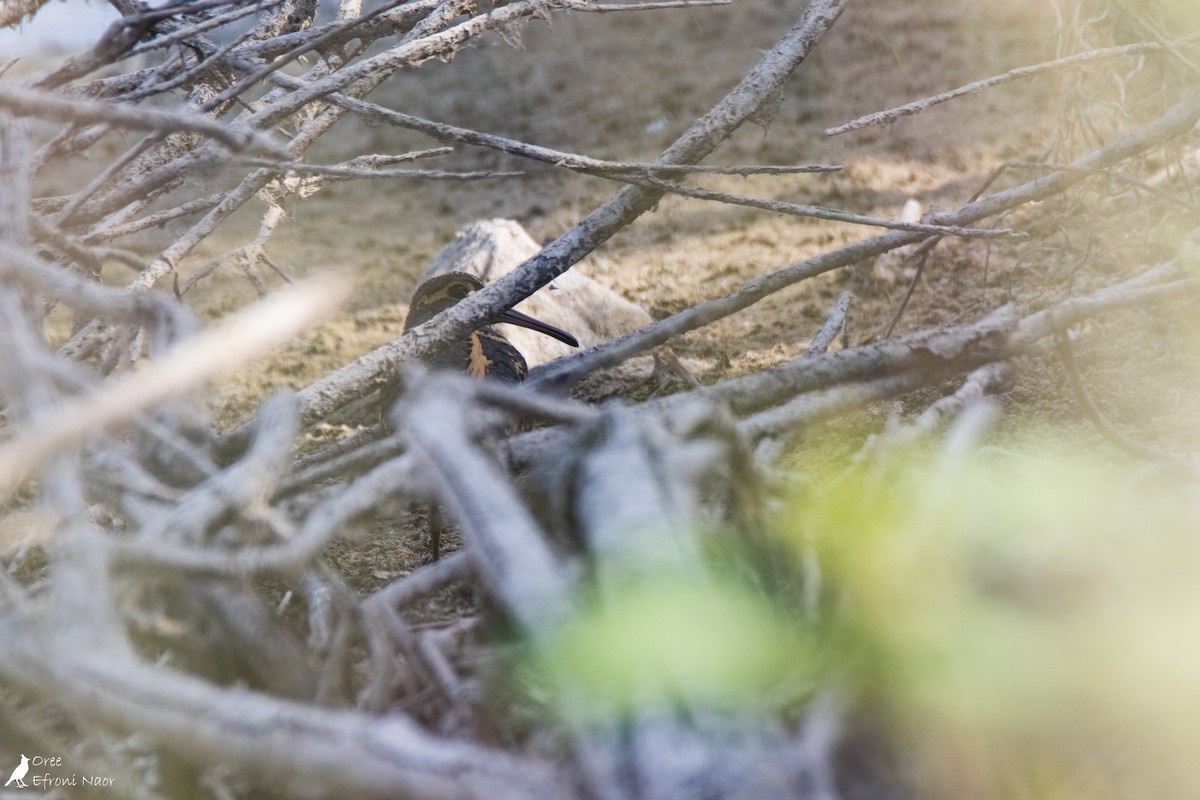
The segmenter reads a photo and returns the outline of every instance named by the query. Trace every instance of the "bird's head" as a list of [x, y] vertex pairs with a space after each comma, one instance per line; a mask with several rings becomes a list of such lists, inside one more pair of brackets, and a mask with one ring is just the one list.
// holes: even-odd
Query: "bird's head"
[[[441, 312], [453, 306], [484, 285], [475, 275], [463, 272], [448, 272], [434, 276], [423, 282], [414, 291], [404, 328], [407, 331], [426, 322]], [[493, 321], [518, 325], [547, 335], [573, 347], [580, 346], [575, 337], [559, 328], [540, 321], [510, 308], [497, 316]]]
[[415, 327], [427, 321], [439, 313], [453, 306], [473, 292], [482, 288], [483, 284], [476, 276], [463, 272], [449, 272], [434, 276], [423, 282], [414, 290], [405, 324], [405, 330]]

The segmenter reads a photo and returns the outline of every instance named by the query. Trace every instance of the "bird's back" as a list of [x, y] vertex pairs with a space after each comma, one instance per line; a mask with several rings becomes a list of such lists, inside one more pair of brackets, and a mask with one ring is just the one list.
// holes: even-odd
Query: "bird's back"
[[466, 371], [472, 376], [493, 378], [512, 383], [524, 381], [528, 373], [527, 365], [523, 356], [507, 339], [490, 326], [471, 332], [471, 342]]

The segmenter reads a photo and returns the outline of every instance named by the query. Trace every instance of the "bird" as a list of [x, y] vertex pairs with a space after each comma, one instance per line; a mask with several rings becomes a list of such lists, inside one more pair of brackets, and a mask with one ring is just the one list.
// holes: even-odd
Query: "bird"
[[[519, 383], [527, 377], [528, 367], [522, 354], [501, 334], [490, 325], [484, 325], [470, 331], [467, 335], [450, 343], [423, 361], [430, 368], [457, 370], [478, 378], [496, 379], [510, 383]], [[475, 274], [453, 271], [436, 275], [423, 282], [415, 289], [404, 325], [405, 332], [429, 320], [439, 313], [453, 306], [485, 285]], [[578, 347], [579, 343], [570, 333], [509, 308], [496, 317], [494, 321], [517, 325], [548, 335], [572, 347]], [[391, 428], [386, 414], [404, 388], [397, 373], [391, 377], [381, 390], [380, 422], [386, 430]], [[431, 560], [436, 561], [440, 557], [441, 537], [444, 526], [441, 512], [436, 503], [431, 506], [429, 518]]]
[[28, 788], [23, 779], [29, 771], [29, 758], [22, 754], [20, 764], [14, 770], [4, 785], [6, 787], [15, 781], [18, 788]]
[[[501, 334], [489, 324], [478, 327], [459, 339], [451, 342], [423, 361], [428, 367], [464, 372], [473, 377], [498, 379], [508, 383], [520, 383], [527, 377], [528, 367], [522, 354]], [[436, 275], [421, 283], [414, 291], [403, 329], [405, 333], [461, 301], [471, 293], [483, 288], [482, 280], [467, 272], [447, 272]], [[496, 317], [493, 321], [516, 325], [545, 334], [572, 347], [578, 347], [579, 343], [570, 333], [511, 308]], [[381, 391], [380, 420], [387, 427], [387, 412], [404, 388], [398, 375], [392, 375]]]

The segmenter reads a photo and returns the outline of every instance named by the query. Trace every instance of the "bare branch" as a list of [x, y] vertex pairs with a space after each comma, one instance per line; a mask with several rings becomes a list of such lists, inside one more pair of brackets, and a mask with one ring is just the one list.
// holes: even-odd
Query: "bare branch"
[[469, 575], [471, 571], [471, 555], [465, 551], [461, 551], [419, 568], [408, 575], [389, 584], [363, 600], [363, 609], [368, 610], [376, 606], [385, 606], [393, 608], [402, 608], [427, 595], [432, 594]]
[[84, 100], [68, 100], [58, 95], [32, 90], [0, 85], [0, 107], [17, 116], [31, 116], [62, 123], [94, 123], [103, 122], [132, 129], [170, 132], [182, 130], [201, 134], [217, 141], [234, 151], [246, 150], [279, 156], [283, 155], [282, 149], [268, 138], [257, 132], [220, 123], [198, 115], [147, 109], [136, 109], [118, 104]]
[[246, 159], [242, 162], [255, 166], [265, 166], [277, 173], [288, 172], [323, 176], [334, 179], [414, 178], [433, 180], [476, 180], [511, 177], [519, 177], [525, 173], [518, 171], [462, 171], [383, 169], [373, 169], [340, 165], [320, 165], [295, 162], [281, 162], [262, 159]]
[[43, 416], [39, 423], [18, 432], [10, 442], [0, 447], [0, 485], [7, 494], [28, 474], [47, 459], [99, 429], [172, 396], [199, 385], [208, 378], [250, 360], [305, 329], [316, 320], [332, 312], [350, 293], [346, 282], [323, 278], [299, 287], [286, 289], [231, 317], [191, 341], [186, 350], [164, 357], [145, 369], [126, 375], [89, 396], [64, 402], [52, 419]]
[[[280, 5], [285, 0], [258, 0], [253, 3], [209, 18], [193, 24], [183, 26], [165, 35], [157, 37], [128, 51], [124, 56], [130, 58], [158, 49], [168, 47], [176, 43], [195, 37], [204, 32], [253, 14], [257, 14]], [[199, 9], [202, 4], [194, 4], [193, 8]], [[231, 2], [219, 4], [231, 4]]]
[[999, 84], [1018, 79], [1036, 76], [1040, 74], [1082, 65], [1105, 59], [1135, 55], [1160, 49], [1160, 45], [1148, 41], [1133, 44], [1093, 50], [1064, 57], [1047, 62], [1018, 68], [895, 108], [866, 115], [839, 126], [824, 130], [826, 136], [834, 136], [874, 125], [891, 124], [904, 117], [919, 113], [931, 107], [963, 96], [980, 92]]
[[428, 464], [439, 487], [438, 493], [464, 531], [474, 563], [483, 580], [529, 634], [535, 637], [548, 635], [574, 606], [568, 582], [548, 547], [545, 535], [504, 477], [468, 439], [463, 397], [471, 392], [465, 378], [447, 375], [432, 375], [421, 381], [410, 398], [397, 403], [396, 428], [406, 431], [422, 461]]
[[40, 695], [77, 698], [75, 712], [136, 731], [173, 752], [221, 764], [282, 791], [298, 795], [351, 793], [359, 798], [395, 798], [397, 791], [412, 797], [447, 797], [480, 800], [523, 800], [532, 796], [574, 798], [569, 782], [552, 767], [488, 748], [431, 737], [402, 715], [373, 717], [348, 711], [325, 709], [242, 690], [231, 697], [226, 689], [165, 669], [148, 667], [126, 654], [60, 644], [64, 657], [45, 660], [38, 649], [43, 642], [14, 634], [9, 620], [0, 626], [9, 644], [0, 655], [0, 672], [10, 681]]
[[[668, 341], [675, 336], [703, 326], [748, 307], [775, 292], [802, 280], [920, 241], [923, 235], [905, 232], [891, 232], [857, 242], [750, 280], [736, 291], [719, 298], [701, 303], [612, 342], [560, 359], [534, 371], [531, 380], [538, 386], [571, 385], [585, 374], [617, 363]], [[1190, 94], [1150, 125], [1078, 160], [1075, 164], [1088, 169], [1105, 167], [1141, 152], [1148, 147], [1190, 131], [1200, 117], [1200, 94]], [[966, 225], [1028, 202], [1058, 194], [1083, 179], [1087, 173], [1068, 171], [1047, 176], [968, 204], [954, 212], [931, 216], [930, 223]]]
[[[358, 374], [379, 375], [385, 368], [401, 360], [414, 358], [457, 333], [465, 333], [480, 319], [492, 318], [553, 279], [654, 205], [662, 197], [662, 190], [629, 186], [519, 268], [425, 324], [407, 333], [400, 341], [380, 349], [302, 390], [305, 423], [321, 419], [350, 400], [363, 384]], [[698, 120], [658, 159], [667, 163], [692, 162], [703, 158], [745, 121], [806, 57], [845, 7], [845, 0], [815, 0], [784, 38], [767, 55], [720, 103]], [[228, 440], [233, 444], [243, 437], [239, 431]]]
[[677, 195], [741, 206], [756, 208], [786, 215], [808, 217], [895, 230], [986, 239], [997, 238], [1022, 239], [1024, 234], [1005, 229], [981, 229], [881, 219], [823, 207], [791, 203], [774, 200], [765, 200], [688, 186], [652, 178], [648, 181], [625, 179], [640, 185], [650, 185]]
[[345, 533], [345, 526], [354, 519], [374, 511], [384, 499], [401, 494], [418, 494], [424, 489], [425, 481], [419, 471], [416, 458], [406, 456], [388, 461], [373, 469], [350, 486], [323, 500], [308, 513], [302, 526], [294, 534], [278, 543], [233, 551], [223, 551], [200, 547], [183, 547], [152, 542], [130, 543], [115, 540], [106, 543], [110, 556], [119, 565], [146, 570], [171, 570], [199, 576], [251, 577], [264, 573], [284, 574], [300, 572], [318, 556], [334, 537]]
[[804, 357], [813, 357], [827, 351], [830, 346], [845, 327], [852, 297], [851, 293], [847, 291], [842, 293], [823, 324], [804, 353]]
[[175, 208], [154, 213], [134, 221], [106, 228], [102, 227], [87, 234], [84, 240], [89, 241], [107, 240], [118, 238], [151, 228], [160, 226], [172, 220], [209, 210], [220, 203], [226, 195], [222, 193], [186, 202]]
[[562, 4], [566, 8], [576, 11], [602, 13], [647, 10], [659, 10], [730, 5], [733, 0], [667, 0], [663, 2], [626, 3], [604, 4], [589, 2], [582, 0], [567, 0]]
[[[325, 100], [354, 112], [372, 123], [382, 122], [422, 133], [436, 140], [478, 146], [545, 163], [561, 168], [624, 182], [630, 173], [645, 178], [662, 175], [678, 175], [692, 173], [736, 175], [818, 173], [841, 171], [838, 165], [713, 165], [631, 162], [607, 160], [552, 149], [497, 135], [428, 120], [339, 93], [330, 94]], [[307, 86], [304, 80], [281, 74], [274, 74], [271, 79], [281, 86], [297, 89]]]

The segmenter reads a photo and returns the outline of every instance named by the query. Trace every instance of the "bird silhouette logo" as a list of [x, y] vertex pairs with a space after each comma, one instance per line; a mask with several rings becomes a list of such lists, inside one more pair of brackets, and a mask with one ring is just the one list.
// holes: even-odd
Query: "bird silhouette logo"
[[4, 785], [6, 787], [15, 782], [17, 788], [28, 788], [23, 780], [29, 770], [29, 759], [26, 755], [21, 755], [21, 762], [14, 770]]

